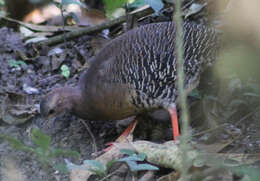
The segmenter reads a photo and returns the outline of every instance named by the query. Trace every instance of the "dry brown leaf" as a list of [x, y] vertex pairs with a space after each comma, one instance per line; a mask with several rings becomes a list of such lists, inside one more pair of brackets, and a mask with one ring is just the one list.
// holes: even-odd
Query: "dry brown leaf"
[[27, 180], [26, 177], [19, 168], [17, 168], [16, 164], [13, 160], [7, 159], [5, 159], [4, 162], [4, 167], [1, 168], [0, 171], [3, 177], [3, 181], [25, 181]]
[[86, 26], [91, 26], [100, 24], [106, 21], [106, 16], [104, 12], [96, 9], [91, 9], [83, 11], [82, 12], [82, 16], [81, 14], [79, 25]]
[[6, 97], [4, 99], [0, 106], [0, 110], [2, 118], [3, 121], [9, 124], [16, 125], [22, 124], [23, 123], [29, 120], [36, 114], [38, 110], [35, 104], [34, 106], [26, 95], [19, 94], [11, 92], [8, 92]]
[[[2, 15], [0, 15], [0, 20], [1, 18], [7, 21], [13, 22], [25, 27], [31, 30], [41, 32], [57, 32], [62, 30], [64, 28], [61, 26], [50, 26], [42, 25], [38, 25], [27, 23], [10, 18], [6, 17], [5, 17]], [[79, 29], [83, 29], [83, 27], [71, 26], [65, 26], [64, 29], [66, 31], [74, 31]]]

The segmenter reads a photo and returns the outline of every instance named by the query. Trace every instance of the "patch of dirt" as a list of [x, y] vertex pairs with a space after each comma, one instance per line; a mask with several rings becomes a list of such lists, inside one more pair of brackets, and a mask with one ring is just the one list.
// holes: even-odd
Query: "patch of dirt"
[[[46, 55], [41, 55], [35, 58], [28, 60], [23, 60], [19, 55], [19, 51], [26, 55], [30, 55], [31, 49], [24, 46], [20, 35], [7, 28], [0, 28], [0, 39], [1, 43], [0, 48], [0, 60], [1, 64], [0, 75], [0, 102], [1, 106], [0, 117], [0, 133], [6, 135], [20, 139], [22, 142], [31, 144], [30, 135], [31, 128], [38, 128], [52, 137], [52, 146], [56, 148], [63, 148], [67, 150], [74, 150], [80, 153], [82, 159], [72, 161], [79, 162], [83, 159], [90, 159], [93, 152], [92, 141], [85, 127], [76, 117], [69, 115], [58, 117], [50, 126], [39, 116], [39, 103], [42, 97], [55, 86], [62, 86], [66, 84], [75, 85], [79, 78], [79, 70], [89, 59], [94, 54], [90, 44], [91, 37], [87, 36], [83, 37], [76, 41], [68, 43], [67, 50], [62, 46], [62, 54], [50, 56]], [[68, 174], [55, 174], [54, 170], [50, 170], [51, 176], [42, 169], [38, 161], [29, 153], [18, 151], [14, 149], [4, 140], [0, 140], [0, 167], [4, 167], [4, 160], [9, 157], [26, 177], [30, 181], [40, 180], [68, 180]], [[115, 123], [93, 122], [89, 121], [91, 129], [97, 140], [96, 140], [99, 150], [104, 147], [104, 142], [114, 140], [106, 137], [114, 137], [116, 133]], [[20, 108], [25, 105], [29, 105], [36, 108], [32, 116], [25, 116], [18, 107]], [[71, 78], [68, 80], [61, 75], [60, 65], [65, 64], [70, 68]], [[8, 112], [10, 108], [6, 106], [8, 100], [15, 97], [16, 102], [11, 102], [17, 106], [12, 108], [13, 112]], [[16, 67], [11, 65], [10, 60], [21, 60], [27, 64]], [[61, 61], [59, 66], [54, 66], [52, 61]], [[28, 92], [28, 87], [38, 91]], [[57, 162], [63, 163], [64, 159], [57, 159]], [[2, 174], [0, 174], [0, 180], [2, 180]], [[16, 122], [19, 120], [25, 122]]]

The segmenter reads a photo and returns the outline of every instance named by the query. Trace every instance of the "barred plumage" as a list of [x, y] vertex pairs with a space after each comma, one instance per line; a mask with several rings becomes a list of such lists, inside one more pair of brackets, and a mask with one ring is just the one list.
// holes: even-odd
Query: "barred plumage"
[[[41, 104], [41, 113], [48, 114], [54, 109], [55, 113], [67, 110], [83, 118], [95, 120], [101, 119], [106, 120], [117, 120], [142, 113], [143, 112], [162, 107], [166, 108], [170, 104], [175, 102], [178, 95], [176, 84], [177, 79], [175, 42], [176, 26], [174, 22], [167, 22], [163, 23], [156, 23], [143, 26], [132, 30], [113, 40], [96, 55], [93, 59], [90, 67], [80, 78], [79, 86], [74, 88], [62, 88], [59, 90], [55, 90], [48, 94]], [[185, 86], [186, 90], [190, 90], [196, 86], [198, 82], [200, 73], [205, 66], [214, 62], [216, 55], [217, 34], [214, 29], [209, 28], [191, 23], [183, 23], [183, 35]], [[67, 107], [61, 106], [60, 102], [65, 102]]]
[[[159, 108], [169, 104], [175, 102], [177, 96], [176, 79], [177, 79], [175, 42], [176, 26], [174, 22], [165, 22], [146, 25], [128, 32], [121, 36], [115, 39], [110, 43], [94, 58], [93, 63], [90, 68], [81, 80], [85, 86], [84, 92], [88, 92], [88, 97], [96, 97], [99, 101], [93, 99], [94, 102], [104, 102], [104, 100], [97, 98], [101, 95], [114, 96], [114, 102], [118, 102], [118, 105], [128, 105], [128, 107], [117, 107], [118, 115], [123, 114], [119, 117], [125, 117], [122, 115], [135, 114], [147, 110]], [[215, 30], [201, 25], [197, 25], [193, 23], [184, 23], [183, 28], [183, 35], [185, 86], [186, 89], [192, 89], [197, 85], [200, 73], [205, 64], [210, 64], [215, 60], [216, 54], [216, 46], [217, 36]], [[114, 94], [115, 89], [122, 89], [122, 92], [117, 95]], [[93, 87], [100, 87], [95, 92], [88, 90]], [[93, 104], [93, 110], [98, 110]], [[110, 106], [118, 106], [116, 103]]]

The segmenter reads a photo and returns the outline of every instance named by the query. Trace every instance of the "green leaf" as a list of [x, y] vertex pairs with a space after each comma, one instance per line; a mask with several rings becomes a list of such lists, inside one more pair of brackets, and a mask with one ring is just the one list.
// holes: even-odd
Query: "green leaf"
[[144, 161], [145, 157], [146, 159], [146, 154], [141, 152], [142, 153], [140, 153], [136, 156], [142, 161]]
[[130, 167], [130, 170], [133, 171], [137, 171], [152, 170], [159, 170], [159, 168], [150, 164], [137, 164], [133, 167]]
[[143, 0], [149, 5], [150, 5], [153, 10], [157, 13], [164, 7], [164, 5], [162, 1], [163, 0]]
[[19, 61], [16, 61], [18, 65], [25, 66], [26, 68], [27, 64], [23, 61], [21, 60], [17, 60]]
[[47, 151], [44, 151], [41, 147], [37, 147], [35, 148], [34, 149], [36, 154], [40, 157], [46, 157], [47, 155]]
[[15, 149], [19, 149], [23, 147], [25, 145], [23, 144], [18, 140], [14, 138], [4, 135], [1, 135], [2, 138], [9, 142], [9, 144], [11, 144]]
[[24, 61], [20, 60], [17, 61], [13, 59], [9, 60], [8, 59], [9, 66], [12, 67], [18, 68], [18, 67], [22, 66], [26, 67], [27, 65]]
[[64, 77], [68, 79], [70, 75], [70, 71], [67, 65], [62, 65], [61, 68], [62, 73], [61, 71], [61, 73]]
[[137, 171], [152, 170], [159, 170], [159, 168], [150, 164], [137, 164], [136, 162], [132, 161], [128, 161], [125, 163], [127, 163], [131, 171], [135, 172]]
[[33, 148], [30, 147], [25, 145], [17, 139], [15, 138], [4, 135], [0, 135], [0, 138], [1, 136], [4, 140], [8, 141], [9, 144], [15, 149], [29, 152], [33, 152]]
[[53, 149], [51, 152], [51, 156], [54, 157], [63, 156], [67, 156], [80, 157], [80, 154], [78, 152], [74, 151], [59, 149]]
[[84, 160], [84, 164], [88, 165], [90, 167], [89, 170], [93, 171], [97, 172], [96, 171], [100, 172], [105, 173], [105, 169], [103, 165], [100, 161], [96, 160]]
[[81, 7], [86, 8], [86, 5], [82, 3], [78, 0], [62, 0], [61, 4], [64, 6], [64, 5], [75, 4], [81, 6]]
[[86, 166], [84, 165], [77, 165], [73, 163], [66, 159], [65, 160], [65, 161], [67, 169], [71, 171], [71, 170], [76, 169], [82, 170], [86, 170]]
[[47, 135], [43, 134], [45, 133], [39, 132], [41, 131], [37, 129], [33, 129], [32, 131], [32, 135], [31, 138], [34, 144], [41, 148], [44, 154], [45, 153], [48, 151], [48, 150], [50, 146], [51, 142], [51, 137]]
[[130, 156], [135, 154], [135, 152], [129, 149], [120, 149], [120, 153], [125, 154]]
[[134, 161], [144, 161], [140, 159], [137, 155], [132, 155], [134, 156], [131, 156], [119, 159], [118, 161], [121, 162]]
[[68, 173], [69, 172], [68, 169], [65, 164], [56, 164], [58, 165], [54, 165], [54, 169], [55, 169], [62, 173]]
[[106, 165], [106, 170], [110, 169], [112, 165], [118, 161], [119, 160], [113, 160], [109, 161]]
[[36, 154], [37, 161], [38, 160], [41, 164], [42, 166], [46, 168], [50, 166], [54, 167], [51, 159], [49, 159], [49, 158], [42, 155]]
[[138, 8], [143, 6], [147, 4], [144, 0], [135, 0], [134, 2], [129, 4], [128, 7], [129, 8]]
[[130, 161], [144, 161], [144, 160], [146, 157], [147, 156], [143, 153], [139, 153], [138, 155], [134, 154], [134, 155], [123, 158], [118, 160], [119, 161], [124, 162], [122, 161], [127, 161], [125, 162]]
[[106, 172], [104, 172], [94, 169], [88, 168], [88, 170], [92, 172], [101, 177], [104, 177], [106, 174]]
[[116, 9], [124, 6], [128, 1], [129, 0], [104, 0], [104, 1], [106, 12], [108, 15], [109, 16], [110, 16], [112, 12]]

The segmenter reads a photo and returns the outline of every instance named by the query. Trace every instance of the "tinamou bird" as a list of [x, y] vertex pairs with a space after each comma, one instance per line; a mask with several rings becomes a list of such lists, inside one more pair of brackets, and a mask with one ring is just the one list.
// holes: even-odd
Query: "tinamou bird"
[[[169, 111], [172, 123], [174, 140], [179, 136], [178, 120], [176, 110], [176, 104], [178, 99], [177, 76], [176, 35], [176, 22], [164, 22], [162, 23], [155, 23], [142, 26], [129, 31], [111, 41], [92, 59], [90, 66], [81, 76], [77, 87], [65, 87], [54, 89], [44, 97], [40, 104], [40, 110], [42, 115], [46, 117], [53, 117], [64, 112], [69, 112], [81, 118], [89, 120], [120, 120], [128, 117], [163, 108]], [[183, 23], [184, 75], [184, 87], [187, 93], [198, 85], [200, 74], [206, 66], [212, 64], [216, 58], [218, 37], [216, 31], [212, 28], [187, 22]]]

